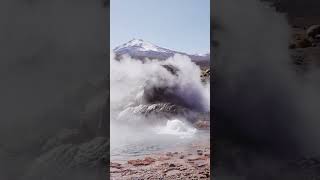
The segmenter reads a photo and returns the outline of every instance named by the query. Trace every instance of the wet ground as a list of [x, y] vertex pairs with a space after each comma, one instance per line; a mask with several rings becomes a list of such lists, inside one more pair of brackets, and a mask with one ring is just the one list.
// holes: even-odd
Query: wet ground
[[[117, 180], [146, 179], [187, 179], [210, 179], [210, 152], [209, 131], [203, 133], [195, 138], [187, 140], [185, 139], [180, 143], [175, 143], [165, 146], [158, 146], [150, 148], [142, 148], [143, 150], [138, 153], [128, 153], [124, 157], [124, 150], [122, 153], [122, 158], [118, 158], [120, 153], [111, 155], [111, 160], [110, 169], [111, 179]], [[141, 150], [141, 147], [137, 149]]]

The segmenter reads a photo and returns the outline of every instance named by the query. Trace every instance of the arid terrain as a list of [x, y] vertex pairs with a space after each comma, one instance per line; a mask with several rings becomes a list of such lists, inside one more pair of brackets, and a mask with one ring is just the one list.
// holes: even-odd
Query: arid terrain
[[177, 146], [177, 151], [161, 153], [138, 157], [124, 161], [111, 161], [110, 167], [111, 179], [116, 180], [120, 179], [126, 180], [137, 179], [146, 179], [150, 180], [167, 179], [173, 180], [178, 179], [209, 179], [210, 175], [210, 146], [209, 142], [196, 142], [199, 144], [193, 144], [180, 150]]

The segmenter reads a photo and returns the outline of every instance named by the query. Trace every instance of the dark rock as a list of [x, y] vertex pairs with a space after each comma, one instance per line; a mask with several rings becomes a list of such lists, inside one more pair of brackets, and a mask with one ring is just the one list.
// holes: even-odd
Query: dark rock
[[210, 79], [210, 68], [206, 68], [208, 69], [205, 69], [201, 71], [201, 75], [200, 76], [202, 81], [206, 81]]
[[317, 39], [315, 38], [317, 37], [315, 36], [320, 35], [320, 25], [313, 25], [309, 27], [306, 32], [307, 37], [311, 40]]
[[137, 106], [128, 107], [128, 108], [123, 111], [124, 112], [129, 112], [135, 114], [140, 114], [148, 116], [149, 115], [160, 114], [164, 115], [166, 114], [175, 115], [177, 114], [182, 115], [188, 113], [188, 109], [185, 108], [174, 104], [168, 103], [155, 103], [153, 104], [141, 104]]
[[197, 154], [199, 155], [203, 155], [203, 151], [201, 150], [197, 150]]
[[172, 157], [173, 155], [173, 153], [169, 152], [165, 154], [167, 155], [166, 156]]
[[117, 163], [115, 163], [111, 162], [110, 165], [111, 168], [121, 169], [122, 168], [121, 164]]
[[179, 75], [177, 74], [179, 70], [179, 69], [172, 65], [166, 64], [161, 66], [163, 67], [167, 70], [173, 75], [177, 75], [175, 76]]

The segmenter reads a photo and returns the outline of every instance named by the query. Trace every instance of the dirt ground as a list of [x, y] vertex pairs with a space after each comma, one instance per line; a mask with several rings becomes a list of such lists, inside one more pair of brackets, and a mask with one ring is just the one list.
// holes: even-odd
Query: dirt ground
[[195, 180], [202, 179], [200, 180], [210, 179], [210, 142], [203, 142], [201, 143], [192, 145], [186, 150], [162, 153], [134, 158], [132, 158], [127, 161], [111, 161], [110, 168], [111, 180], [157, 180], [161, 179], [170, 180], [182, 180], [186, 179]]

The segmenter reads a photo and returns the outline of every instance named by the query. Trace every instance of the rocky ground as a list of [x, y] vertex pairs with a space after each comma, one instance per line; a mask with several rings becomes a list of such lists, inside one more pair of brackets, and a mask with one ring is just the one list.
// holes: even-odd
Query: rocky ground
[[291, 33], [292, 37], [290, 46], [289, 47], [291, 51], [294, 64], [298, 65], [297, 69], [301, 69], [306, 70], [311, 66], [314, 66], [319, 67], [320, 63], [320, 43], [319, 36], [316, 40], [316, 38], [310, 38], [308, 35], [308, 30], [320, 24], [320, 18], [317, 20], [313, 20], [307, 21], [303, 23], [303, 19], [306, 19], [304, 18], [292, 18], [290, 21], [292, 28]]
[[121, 161], [112, 161], [110, 165], [110, 172], [112, 180], [157, 180], [161, 179], [176, 180], [192, 179], [196, 180], [201, 179], [210, 179], [210, 142], [200, 142], [202, 143], [192, 145], [186, 149], [178, 151], [168, 152], [145, 156], [140, 157], [131, 159], [125, 162]]
[[289, 24], [291, 27], [291, 41], [289, 47], [291, 50], [293, 59], [295, 64], [300, 66], [297, 68], [306, 70], [308, 66], [313, 65], [320, 66], [320, 33], [319, 29], [320, 21], [320, 14], [318, 10], [319, 8], [320, 2], [316, 0], [298, 1], [293, 2], [295, 3], [290, 3], [290, 1], [286, 1], [282, 0], [278, 1], [272, 0], [266, 0], [273, 2], [277, 10], [286, 14]]

